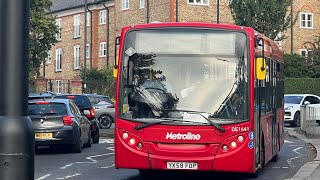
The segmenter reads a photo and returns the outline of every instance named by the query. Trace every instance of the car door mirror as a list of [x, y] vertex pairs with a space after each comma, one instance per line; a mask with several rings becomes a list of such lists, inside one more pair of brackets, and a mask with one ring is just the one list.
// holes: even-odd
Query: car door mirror
[[305, 105], [309, 105], [311, 103], [309, 101], [305, 101], [304, 104]]
[[83, 114], [87, 116], [88, 115], [90, 115], [90, 111], [89, 110], [85, 110], [84, 109]]

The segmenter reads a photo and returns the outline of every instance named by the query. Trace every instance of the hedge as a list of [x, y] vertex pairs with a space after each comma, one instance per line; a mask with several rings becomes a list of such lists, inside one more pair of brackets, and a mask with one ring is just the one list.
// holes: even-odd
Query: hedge
[[284, 88], [285, 94], [294, 94], [292, 93], [301, 94], [314, 94], [320, 96], [320, 79], [316, 78], [286, 78], [284, 84]]

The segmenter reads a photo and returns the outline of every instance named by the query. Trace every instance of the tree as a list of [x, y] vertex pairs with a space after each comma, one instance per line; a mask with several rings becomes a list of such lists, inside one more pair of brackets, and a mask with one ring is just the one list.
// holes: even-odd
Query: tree
[[285, 58], [284, 70], [286, 79], [287, 78], [305, 78], [309, 77], [308, 68], [307, 62], [305, 58], [297, 54], [289, 55], [291, 54], [286, 54], [284, 60]]
[[[230, 0], [229, 5], [234, 20], [237, 25], [251, 27], [268, 37], [274, 40], [280, 40], [284, 38], [284, 36], [278, 37], [279, 33], [282, 32], [291, 26], [291, 18], [290, 13], [288, 16], [287, 10], [290, 5], [292, 0]], [[297, 18], [295, 16], [293, 24]]]
[[308, 42], [307, 44], [309, 45], [308, 52], [307, 62], [308, 64], [308, 74], [310, 74], [310, 77], [315, 78], [320, 78], [320, 71], [319, 73], [320, 65], [320, 36], [313, 41], [315, 42]]
[[[103, 95], [108, 95], [109, 97], [114, 99], [115, 97], [116, 79], [113, 75], [113, 68], [109, 68], [103, 67], [100, 69], [94, 69], [96, 68], [91, 69], [87, 69], [86, 73], [86, 77], [87, 83], [86, 93], [95, 93]], [[81, 77], [83, 73], [84, 69], [84, 67], [83, 66], [79, 72], [79, 76]]]
[[48, 55], [48, 52], [51, 48], [57, 41], [54, 35], [58, 32], [58, 28], [55, 23], [55, 17], [46, 13], [49, 11], [52, 4], [51, 0], [31, 0], [30, 18], [29, 49], [29, 76], [31, 79], [36, 76], [39, 76], [40, 72], [39, 73], [41, 63], [45, 63], [45, 60]]

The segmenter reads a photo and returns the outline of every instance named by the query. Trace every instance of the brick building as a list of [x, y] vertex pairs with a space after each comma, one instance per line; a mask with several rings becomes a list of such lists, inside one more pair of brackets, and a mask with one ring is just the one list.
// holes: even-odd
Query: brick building
[[[107, 65], [112, 67], [114, 60], [114, 43], [115, 37], [119, 36], [122, 26], [144, 23], [149, 23], [154, 21], [167, 22], [185, 22], [196, 21], [217, 23], [217, 0], [178, 0], [178, 4], [176, 8], [176, 0], [106, 0], [105, 2], [100, 0], [88, 0], [88, 7], [93, 14], [88, 13], [87, 30], [87, 46], [86, 59], [84, 56], [84, 0], [52, 0], [53, 4], [50, 13], [57, 17], [56, 22], [61, 29], [57, 36], [58, 42], [52, 49], [49, 54], [45, 67], [45, 77], [38, 78], [37, 83], [42, 90], [49, 89], [48, 80], [52, 85], [52, 90], [57, 93], [64, 93], [69, 92], [78, 93], [82, 92], [82, 78], [80, 70], [85, 58], [87, 67], [99, 68]], [[308, 54], [305, 48], [310, 40], [312, 42], [315, 37], [320, 35], [320, 8], [320, 0], [293, 0], [293, 11], [294, 15], [298, 14], [298, 18], [293, 28], [293, 44], [290, 37], [291, 33], [290, 28], [284, 33], [288, 38], [280, 42], [286, 53], [290, 53], [292, 44], [294, 52], [304, 55]], [[220, 10], [219, 19], [220, 23], [233, 24], [233, 21], [228, 4], [228, 0], [220, 0]], [[90, 35], [92, 27], [92, 62], [90, 62]], [[92, 25], [90, 25], [90, 18], [92, 18]]]

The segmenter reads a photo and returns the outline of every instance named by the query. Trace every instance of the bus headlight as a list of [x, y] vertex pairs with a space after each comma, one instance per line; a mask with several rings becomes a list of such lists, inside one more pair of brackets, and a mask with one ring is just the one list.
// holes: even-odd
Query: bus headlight
[[227, 151], [228, 150], [228, 146], [227, 145], [223, 145], [222, 148], [223, 151]]
[[237, 145], [235, 141], [232, 141], [230, 145], [231, 145], [232, 148], [235, 148]]
[[126, 132], [122, 134], [122, 137], [125, 139], [129, 138], [128, 137], [128, 132], [127, 134]]
[[135, 138], [134, 140], [133, 138], [129, 140], [129, 144], [132, 145], [136, 144], [135, 143]]
[[244, 139], [243, 136], [238, 136], [238, 140], [239, 142], [243, 142]]

